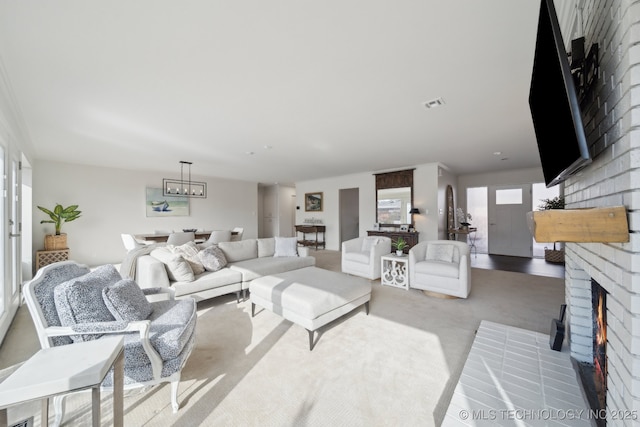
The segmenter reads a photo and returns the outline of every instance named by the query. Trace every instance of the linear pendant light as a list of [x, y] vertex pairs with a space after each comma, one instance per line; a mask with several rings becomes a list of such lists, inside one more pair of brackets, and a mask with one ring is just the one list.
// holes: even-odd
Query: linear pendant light
[[[206, 182], [197, 182], [191, 180], [191, 168], [192, 162], [184, 161], [180, 161], [180, 180], [164, 178], [163, 181], [163, 196], [177, 196], [195, 198], [207, 198], [207, 191]], [[185, 181], [184, 170], [186, 164], [188, 168], [188, 178]]]

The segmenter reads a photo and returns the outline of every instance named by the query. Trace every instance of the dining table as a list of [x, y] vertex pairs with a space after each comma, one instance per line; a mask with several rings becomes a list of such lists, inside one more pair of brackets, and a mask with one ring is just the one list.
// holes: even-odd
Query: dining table
[[[143, 241], [152, 241], [157, 243], [162, 242], [166, 242], [171, 233], [156, 233], [136, 234], [133, 236], [137, 239]], [[194, 232], [195, 240], [199, 241], [203, 241], [208, 239], [212, 232], [211, 230], [207, 231], [200, 230]], [[232, 231], [231, 235], [237, 235], [237, 232]]]

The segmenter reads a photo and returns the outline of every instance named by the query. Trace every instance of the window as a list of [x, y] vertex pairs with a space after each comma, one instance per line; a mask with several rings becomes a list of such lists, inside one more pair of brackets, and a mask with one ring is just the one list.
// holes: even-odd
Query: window
[[497, 189], [496, 192], [496, 205], [518, 204], [522, 204], [522, 189]]

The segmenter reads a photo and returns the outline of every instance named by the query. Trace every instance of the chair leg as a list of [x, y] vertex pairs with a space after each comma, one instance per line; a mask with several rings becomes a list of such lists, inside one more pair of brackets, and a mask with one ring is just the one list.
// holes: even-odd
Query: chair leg
[[308, 330], [309, 342], [309, 347], [310, 351], [312, 351], [314, 346], [314, 331]]
[[178, 412], [179, 408], [179, 404], [177, 399], [178, 395], [178, 389], [180, 380], [179, 376], [177, 379], [171, 382], [171, 403], [172, 409], [174, 414]]
[[55, 416], [53, 426], [58, 427], [61, 425], [63, 419], [65, 408], [65, 399], [66, 395], [58, 395], [53, 397], [53, 403]]

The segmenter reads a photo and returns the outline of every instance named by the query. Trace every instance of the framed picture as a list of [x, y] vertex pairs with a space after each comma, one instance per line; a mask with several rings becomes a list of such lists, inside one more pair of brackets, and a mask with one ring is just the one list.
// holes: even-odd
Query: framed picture
[[163, 188], [146, 188], [145, 209], [147, 217], [158, 217], [181, 216], [189, 216], [189, 198], [182, 196], [163, 196]]
[[305, 211], [310, 212], [323, 212], [323, 192], [315, 192], [313, 193], [305, 193]]

